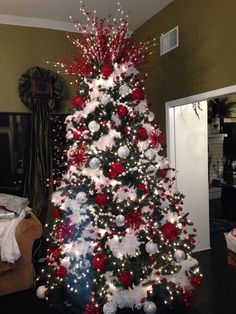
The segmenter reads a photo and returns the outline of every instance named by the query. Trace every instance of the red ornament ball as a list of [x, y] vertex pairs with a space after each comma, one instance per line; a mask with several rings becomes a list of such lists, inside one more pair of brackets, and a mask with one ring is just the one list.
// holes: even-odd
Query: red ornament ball
[[96, 204], [98, 204], [100, 206], [104, 206], [108, 204], [108, 196], [106, 194], [102, 193], [98, 193], [96, 196]]
[[118, 276], [119, 281], [126, 287], [130, 286], [132, 284], [133, 280], [132, 274], [128, 271], [123, 272], [121, 275]]
[[132, 95], [131, 93], [132, 100], [144, 100], [145, 96], [144, 91], [140, 88], [135, 88], [137, 89], [133, 90]]
[[175, 224], [173, 224], [168, 222], [166, 223], [162, 226], [162, 233], [164, 234], [165, 238], [169, 239], [170, 240], [175, 240], [177, 237], [178, 233], [178, 229]]
[[104, 65], [103, 67], [102, 65], [101, 71], [102, 75], [107, 78], [107, 77], [111, 76], [110, 75], [113, 71], [113, 67], [110, 65]]
[[77, 97], [73, 97], [72, 102], [73, 107], [79, 107], [84, 105], [85, 103], [83, 98], [78, 96]]
[[100, 254], [98, 253], [93, 257], [92, 261], [92, 265], [95, 270], [105, 271], [106, 267], [106, 261], [108, 258], [109, 257], [104, 254]]
[[146, 184], [142, 183], [139, 183], [137, 187], [138, 189], [139, 190], [143, 192], [143, 193], [147, 193], [148, 191], [148, 186], [147, 188]]
[[148, 136], [147, 131], [144, 127], [140, 127], [135, 131], [137, 132], [137, 136], [141, 139], [146, 139]]
[[57, 259], [60, 257], [61, 253], [61, 249], [60, 248], [56, 248], [53, 252], [52, 254], [52, 258]]
[[55, 270], [55, 272], [56, 276], [61, 278], [65, 278], [67, 274], [67, 270], [66, 267], [65, 267], [61, 265], [60, 267]]
[[200, 276], [196, 275], [192, 275], [190, 278], [190, 282], [192, 285], [196, 287], [201, 285], [202, 281], [202, 278]]
[[53, 217], [59, 219], [61, 218], [61, 210], [55, 207], [53, 207], [51, 211], [52, 218]]
[[159, 174], [160, 172], [161, 177], [166, 178], [167, 174], [167, 171], [164, 169], [159, 169]]
[[122, 118], [125, 118], [127, 116], [128, 112], [128, 110], [126, 106], [120, 105], [118, 107], [117, 113], [118, 111], [118, 115]]
[[120, 174], [124, 172], [125, 172], [125, 168], [124, 165], [119, 162], [116, 162], [112, 163], [112, 164], [109, 170], [109, 174], [108, 172], [109, 177], [113, 178], [114, 179]]

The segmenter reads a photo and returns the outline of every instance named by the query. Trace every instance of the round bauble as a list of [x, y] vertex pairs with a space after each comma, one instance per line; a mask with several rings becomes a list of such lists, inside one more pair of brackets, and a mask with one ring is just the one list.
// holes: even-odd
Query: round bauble
[[130, 152], [129, 148], [128, 147], [124, 145], [125, 146], [121, 146], [118, 150], [118, 156], [122, 158], [127, 158]]
[[36, 293], [37, 293], [37, 297], [43, 299], [46, 297], [47, 289], [44, 285], [40, 286], [39, 286]]
[[101, 163], [99, 159], [95, 157], [93, 158], [89, 161], [89, 167], [92, 169], [99, 169], [101, 165]]
[[103, 105], [107, 105], [110, 101], [111, 103], [111, 99], [109, 95], [104, 94], [101, 98], [101, 102]]
[[155, 150], [151, 148], [152, 149], [149, 149], [145, 152], [145, 156], [149, 159], [153, 159], [155, 156]]
[[92, 132], [96, 132], [100, 129], [100, 125], [95, 121], [93, 121], [95, 120], [91, 121], [88, 125], [89, 130]]
[[156, 254], [158, 252], [158, 248], [157, 244], [151, 241], [150, 241], [146, 243], [145, 248], [147, 253], [151, 255]]
[[130, 93], [130, 89], [128, 85], [124, 84], [125, 85], [121, 85], [119, 89], [119, 93], [121, 96], [125, 96], [129, 94]]
[[155, 116], [153, 112], [149, 112], [148, 115], [148, 121], [151, 122], [154, 120]]
[[87, 200], [86, 193], [84, 192], [80, 192], [76, 195], [76, 199], [79, 204], [82, 204], [86, 202]]
[[150, 301], [146, 301], [144, 305], [144, 312], [147, 314], [155, 314], [156, 312], [156, 304], [154, 302]]
[[112, 302], [108, 302], [104, 304], [103, 309], [103, 313], [106, 314], [115, 314], [117, 310], [117, 306]]
[[147, 174], [153, 176], [151, 175], [155, 175], [155, 174], [157, 170], [157, 169], [154, 165], [150, 165], [147, 169], [147, 171], [146, 169]]
[[125, 217], [124, 216], [120, 214], [121, 215], [116, 216], [115, 222], [118, 227], [120, 227], [124, 226], [125, 222]]
[[186, 255], [184, 251], [179, 249], [175, 251], [174, 254], [174, 258], [175, 258], [177, 262], [179, 262], [183, 261], [186, 257]]

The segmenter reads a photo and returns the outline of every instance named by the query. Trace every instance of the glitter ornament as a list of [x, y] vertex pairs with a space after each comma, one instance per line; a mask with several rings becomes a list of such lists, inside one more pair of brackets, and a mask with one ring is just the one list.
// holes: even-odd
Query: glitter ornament
[[147, 253], [151, 255], [156, 254], [158, 252], [158, 248], [157, 244], [151, 241], [150, 241], [146, 243], [145, 248]]
[[116, 305], [112, 302], [108, 302], [104, 304], [103, 309], [103, 313], [106, 314], [115, 314], [117, 309]]
[[156, 304], [154, 302], [150, 301], [146, 301], [144, 305], [144, 312], [147, 314], [155, 314], [156, 312]]
[[149, 112], [148, 115], [148, 121], [151, 122], [154, 120], [155, 116], [153, 112]]
[[89, 167], [92, 169], [99, 169], [101, 165], [101, 163], [99, 159], [95, 157], [96, 158], [92, 158], [89, 162]]
[[174, 258], [175, 258], [177, 262], [179, 262], [183, 261], [186, 257], [186, 255], [184, 251], [182, 250], [176, 250], [174, 253]]
[[80, 192], [76, 195], [76, 199], [79, 204], [81, 204], [85, 203], [87, 199], [86, 194], [85, 192]]
[[100, 125], [95, 121], [93, 121], [95, 120], [91, 121], [88, 125], [89, 130], [92, 132], [96, 132], [100, 129]]
[[155, 150], [151, 148], [152, 149], [149, 149], [145, 152], [145, 156], [149, 159], [153, 159], [155, 156]]
[[39, 286], [37, 290], [37, 297], [43, 299], [46, 297], [47, 289], [44, 285], [40, 286]]
[[118, 156], [122, 158], [127, 158], [130, 152], [129, 148], [126, 146], [121, 146], [118, 150]]
[[124, 84], [125, 85], [121, 85], [119, 89], [119, 93], [121, 96], [125, 96], [129, 94], [130, 93], [130, 89], [128, 85]]
[[101, 102], [103, 105], [107, 105], [110, 101], [111, 103], [111, 97], [109, 95], [105, 94], [101, 97]]
[[154, 165], [150, 165], [147, 169], [146, 171], [147, 173], [148, 174], [152, 176], [152, 175], [156, 175], [155, 174], [157, 170], [157, 169]]
[[117, 216], [116, 217], [115, 222], [118, 227], [120, 227], [124, 226], [125, 222], [125, 217], [123, 215], [119, 215]]

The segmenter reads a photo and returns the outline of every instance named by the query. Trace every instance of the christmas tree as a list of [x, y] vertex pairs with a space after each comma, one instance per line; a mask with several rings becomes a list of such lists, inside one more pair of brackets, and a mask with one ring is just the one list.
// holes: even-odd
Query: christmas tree
[[72, 99], [73, 113], [66, 118], [68, 148], [64, 153], [64, 161], [67, 167], [59, 185], [52, 195], [54, 222], [50, 233], [46, 267], [42, 271], [41, 281], [45, 278], [44, 284], [37, 289], [37, 295], [57, 304], [64, 314], [64, 307], [73, 313], [100, 313], [111, 314], [123, 309], [141, 309], [146, 313], [157, 313], [164, 307], [176, 304], [189, 304], [193, 294], [194, 287], [200, 284], [202, 278], [197, 260], [191, 256], [196, 240], [196, 231], [183, 209], [183, 196], [175, 187], [175, 169], [170, 168], [166, 159], [162, 154], [163, 134], [154, 122], [154, 115], [148, 108], [143, 83], [145, 76], [138, 71], [155, 46], [155, 40], [134, 44], [128, 28], [127, 16], [118, 7], [118, 17], [98, 20], [96, 16], [86, 12], [83, 6], [81, 10], [89, 23], [84, 26], [74, 21], [75, 26], [80, 33], [80, 37], [72, 39], [78, 53], [69, 60], [62, 60], [60, 64], [68, 75], [74, 78], [72, 82], [79, 85], [78, 94]]

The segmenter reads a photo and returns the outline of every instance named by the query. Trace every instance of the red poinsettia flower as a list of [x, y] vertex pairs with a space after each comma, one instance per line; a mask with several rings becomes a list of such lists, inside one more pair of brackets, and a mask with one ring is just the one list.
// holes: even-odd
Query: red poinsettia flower
[[119, 162], [114, 162], [110, 167], [109, 171], [108, 176], [114, 179], [120, 174], [124, 172], [125, 172], [125, 168], [124, 165]]
[[132, 100], [144, 100], [145, 96], [144, 91], [140, 88], [135, 88], [137, 89], [133, 90], [132, 95], [131, 93]]
[[126, 287], [130, 286], [131, 285], [133, 281], [133, 277], [131, 273], [128, 271], [123, 272], [121, 275], [118, 276], [119, 281]]
[[95, 270], [105, 271], [106, 267], [106, 261], [108, 258], [109, 257], [104, 254], [100, 254], [98, 253], [93, 257], [92, 261], [92, 265]]
[[113, 67], [110, 65], [104, 65], [103, 67], [102, 65], [101, 71], [102, 75], [107, 78], [107, 77], [111, 76], [110, 75], [113, 71]]
[[178, 229], [175, 224], [173, 224], [169, 222], [165, 223], [162, 227], [162, 233], [164, 234], [165, 238], [169, 239], [170, 240], [175, 240], [177, 237], [178, 233]]
[[102, 193], [98, 193], [96, 196], [96, 204], [98, 204], [100, 206], [104, 206], [108, 204], [108, 197], [107, 195]]
[[161, 133], [157, 133], [156, 131], [152, 131], [150, 134], [149, 139], [151, 144], [155, 147], [159, 145], [159, 144], [163, 144], [164, 138], [164, 137], [163, 133], [159, 132]]
[[148, 188], [146, 184], [142, 183], [139, 183], [137, 187], [138, 190], [144, 192], [142, 193], [147, 193], [148, 192]]
[[72, 164], [77, 166], [82, 167], [87, 160], [89, 158], [85, 155], [85, 151], [84, 153], [83, 149], [78, 149], [74, 151], [71, 156], [71, 162]]
[[139, 228], [143, 223], [142, 216], [142, 212], [139, 210], [134, 210], [132, 213], [125, 216], [126, 224], [131, 228], [135, 230], [139, 229]]

